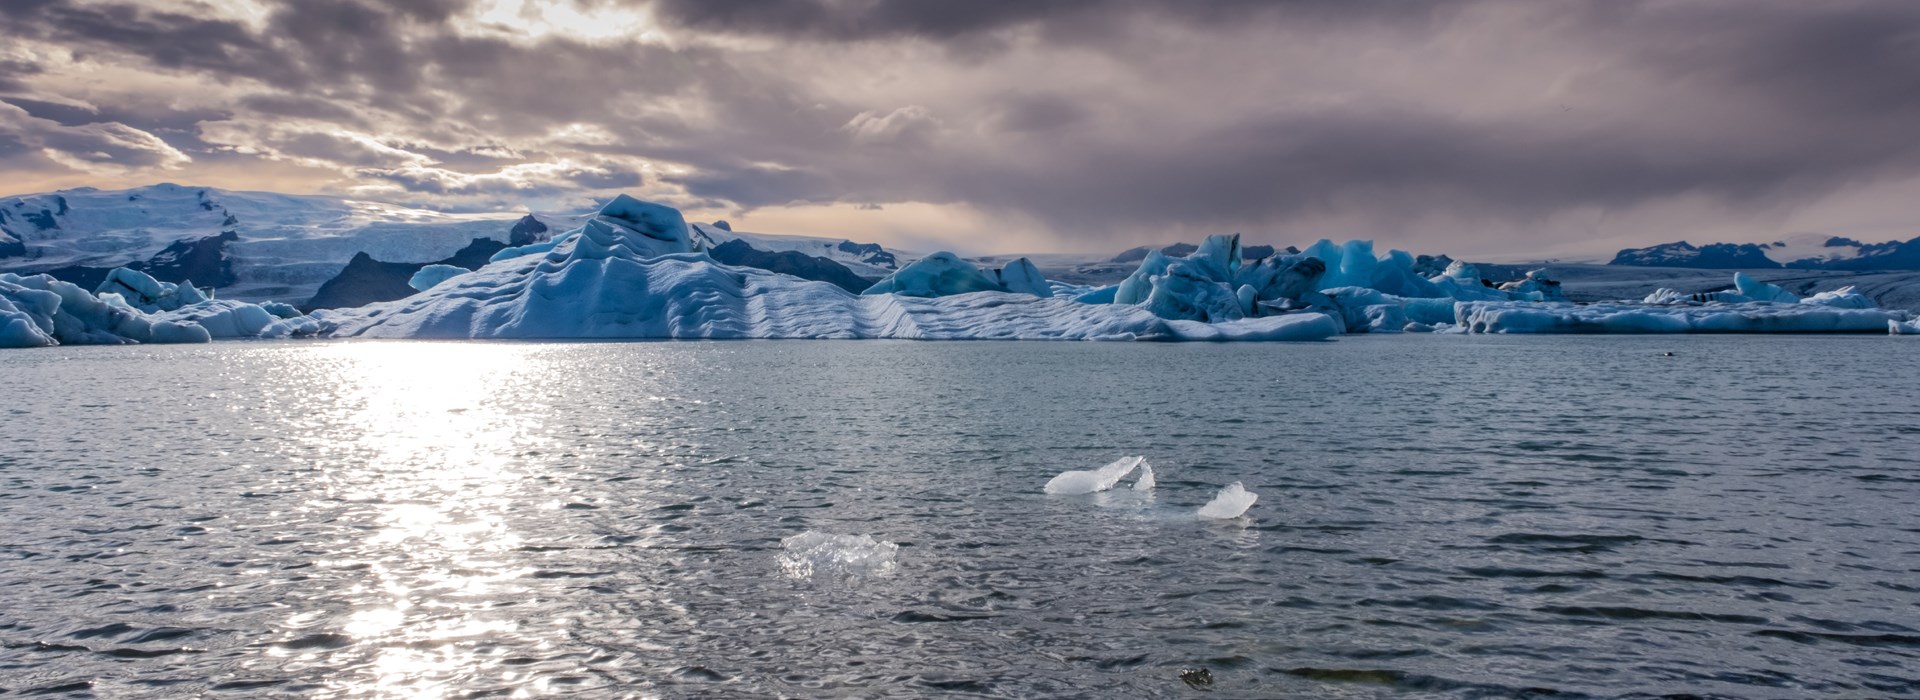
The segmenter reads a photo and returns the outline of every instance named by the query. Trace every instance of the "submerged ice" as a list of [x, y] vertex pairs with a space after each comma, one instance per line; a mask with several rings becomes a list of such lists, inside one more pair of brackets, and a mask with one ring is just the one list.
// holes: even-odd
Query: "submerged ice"
[[870, 535], [846, 535], [809, 530], [803, 533], [781, 539], [783, 551], [779, 557], [779, 565], [789, 577], [802, 580], [840, 580], [889, 574], [896, 568], [895, 557], [899, 547], [894, 543], [876, 539]]

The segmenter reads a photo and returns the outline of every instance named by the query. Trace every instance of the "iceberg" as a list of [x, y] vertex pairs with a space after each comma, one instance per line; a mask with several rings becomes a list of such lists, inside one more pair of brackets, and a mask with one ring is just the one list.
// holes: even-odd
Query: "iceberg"
[[961, 259], [953, 253], [941, 250], [911, 263], [877, 282], [862, 294], [869, 295], [891, 294], [914, 297], [931, 298], [985, 291], [1005, 291], [1001, 285], [973, 264]]
[[58, 295], [0, 281], [0, 348], [46, 347], [59, 344], [42, 326], [50, 326], [50, 318], [59, 301]]
[[[1081, 303], [1072, 298], [1007, 293], [974, 266], [948, 254], [935, 254], [902, 269], [878, 286], [906, 287], [925, 296], [870, 291], [857, 296], [829, 283], [805, 280], [761, 269], [722, 265], [701, 251], [660, 253], [659, 239], [601, 215], [554, 239], [551, 251], [501, 260], [462, 276], [460, 283], [438, 285], [408, 298], [356, 308], [318, 311], [313, 314], [322, 334], [333, 337], [403, 338], [830, 338], [1257, 341], [1325, 339], [1340, 333], [1339, 321], [1315, 312], [1212, 323], [1162, 318], [1139, 306]], [[989, 291], [945, 293], [982, 286]]]
[[1197, 511], [1196, 515], [1203, 519], [1231, 519], [1241, 517], [1258, 499], [1258, 495], [1245, 489], [1241, 482], [1236, 481], [1219, 490], [1215, 497]]
[[1888, 320], [1888, 330], [1890, 335], [1920, 335], [1920, 320], [1916, 320], [1904, 322]]
[[1084, 495], [1109, 490], [1138, 467], [1147, 467], [1141, 479], [1148, 485], [1143, 489], [1136, 480], [1135, 490], [1151, 489], [1153, 485], [1153, 476], [1144, 456], [1132, 456], [1118, 459], [1096, 470], [1080, 470], [1063, 472], [1050, 480], [1043, 489], [1048, 495]]
[[1311, 292], [1328, 267], [1320, 260], [1305, 254], [1269, 257], [1250, 262], [1244, 260], [1238, 234], [1210, 236], [1188, 256], [1175, 258], [1157, 250], [1147, 252], [1135, 272], [1113, 288], [1111, 300], [1104, 297], [1104, 289], [1079, 297], [1086, 302], [1139, 306], [1162, 318], [1217, 323], [1268, 315], [1269, 310], [1285, 306]]
[[184, 325], [190, 324], [199, 326], [214, 339], [259, 338], [283, 338], [298, 335], [312, 335], [323, 329], [317, 320], [307, 316], [283, 317], [260, 305], [234, 300], [216, 299], [153, 315], [157, 322], [168, 322]]
[[1846, 286], [1834, 290], [1817, 293], [1798, 301], [1803, 304], [1855, 309], [1871, 309], [1879, 307], [1870, 297], [1856, 292], [1854, 286]]
[[1798, 303], [1800, 298], [1778, 286], [1756, 280], [1743, 272], [1734, 272], [1734, 283], [1737, 293], [1751, 301], [1785, 303]]
[[417, 291], [425, 291], [452, 278], [471, 271], [457, 266], [440, 264], [431, 264], [422, 268], [409, 278], [407, 285]]
[[783, 551], [779, 558], [780, 567], [791, 578], [803, 580], [841, 580], [889, 574], [895, 570], [898, 547], [895, 543], [875, 539], [869, 535], [842, 535], [809, 530], [801, 534], [781, 539]]
[[174, 310], [188, 305], [206, 301], [207, 297], [189, 283], [176, 284], [159, 281], [143, 272], [122, 267], [111, 270], [103, 282], [95, 290], [94, 295], [117, 294], [127, 305], [148, 313]]
[[1010, 292], [1030, 294], [1043, 298], [1053, 296], [1053, 287], [1041, 274], [1036, 266], [1026, 256], [1011, 261], [996, 273], [1000, 285]]
[[1816, 304], [1753, 302], [1658, 306], [1618, 303], [1576, 304], [1560, 302], [1457, 302], [1455, 323], [1474, 333], [1801, 333], [1878, 332], [1893, 321], [1907, 321], [1907, 312], [1893, 310], [1840, 308]]
[[[107, 301], [75, 285], [44, 275], [23, 276], [0, 272], [0, 299], [5, 299], [10, 312], [4, 315], [7, 339], [12, 346], [45, 346], [48, 339], [62, 345], [210, 342], [210, 335], [200, 326], [155, 319], [119, 300], [118, 295], [108, 294]], [[16, 323], [23, 319], [31, 322], [38, 332], [29, 332]]]
[[1534, 270], [1527, 273], [1524, 278], [1502, 284], [1498, 287], [1499, 291], [1507, 293], [1509, 298], [1530, 301], [1568, 301], [1559, 282], [1547, 279], [1544, 274], [1544, 270]]

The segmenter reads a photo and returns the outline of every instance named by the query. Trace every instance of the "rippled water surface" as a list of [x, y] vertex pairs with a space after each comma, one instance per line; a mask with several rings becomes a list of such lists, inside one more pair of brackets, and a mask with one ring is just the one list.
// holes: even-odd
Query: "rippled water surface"
[[[843, 696], [1160, 697], [1200, 695], [1181, 671], [1205, 668], [1211, 696], [1623, 696], [1844, 697], [1920, 695], [1920, 344], [1879, 337], [1505, 338], [1408, 336], [1275, 345], [837, 342], [575, 344], [231, 343], [197, 347], [66, 348], [0, 352], [0, 678], [4, 692], [118, 696]], [[780, 540], [810, 530], [898, 544], [891, 564], [844, 576], [797, 578]], [[1145, 454], [1159, 477], [1156, 490], [1055, 498], [1040, 491], [1051, 476]], [[1191, 513], [1235, 479], [1262, 495], [1244, 519], [1207, 523]]]

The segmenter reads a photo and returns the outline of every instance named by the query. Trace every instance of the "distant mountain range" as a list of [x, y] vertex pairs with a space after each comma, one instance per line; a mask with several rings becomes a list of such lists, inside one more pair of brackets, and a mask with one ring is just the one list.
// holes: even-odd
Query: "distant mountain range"
[[1920, 270], [1920, 238], [1871, 244], [1844, 237], [1797, 236], [1770, 243], [1752, 244], [1716, 243], [1697, 247], [1685, 241], [1619, 251], [1609, 265], [1698, 268], [1703, 269], [1775, 269], [1779, 268], [1858, 271], [1881, 270]]

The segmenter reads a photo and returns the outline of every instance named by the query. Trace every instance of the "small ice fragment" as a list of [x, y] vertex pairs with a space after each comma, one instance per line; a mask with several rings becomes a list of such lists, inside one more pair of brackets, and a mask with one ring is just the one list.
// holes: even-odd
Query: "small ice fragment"
[[1150, 464], [1143, 462], [1140, 467], [1142, 473], [1133, 484], [1132, 491], [1139, 492], [1151, 491], [1156, 485], [1155, 475]]
[[1048, 482], [1044, 488], [1045, 493], [1053, 495], [1080, 495], [1109, 490], [1122, 479], [1145, 461], [1143, 456], [1123, 457], [1097, 470], [1085, 471], [1069, 471], [1059, 474]]
[[890, 574], [895, 567], [896, 544], [875, 539], [869, 535], [841, 535], [810, 530], [781, 540], [785, 551], [778, 558], [783, 571], [792, 578], [837, 580]]
[[1213, 499], [1197, 511], [1198, 517], [1205, 519], [1230, 519], [1240, 517], [1257, 501], [1258, 495], [1245, 489], [1241, 482], [1236, 481], [1221, 489]]

